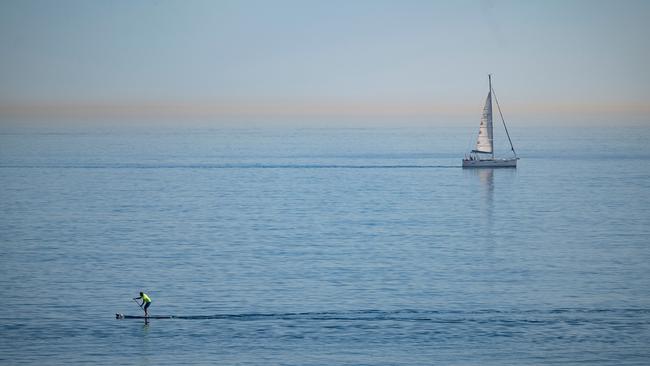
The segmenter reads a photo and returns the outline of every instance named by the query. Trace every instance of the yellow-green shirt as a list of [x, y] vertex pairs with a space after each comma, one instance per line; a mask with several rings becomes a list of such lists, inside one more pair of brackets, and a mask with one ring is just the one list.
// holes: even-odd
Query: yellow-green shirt
[[147, 294], [143, 293], [141, 297], [144, 302], [146, 303], [150, 303], [151, 301], [151, 300], [148, 296]]

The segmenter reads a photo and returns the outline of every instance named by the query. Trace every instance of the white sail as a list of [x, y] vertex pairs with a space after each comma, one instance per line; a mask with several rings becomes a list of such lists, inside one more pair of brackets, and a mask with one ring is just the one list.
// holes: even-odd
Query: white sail
[[480, 124], [479, 132], [477, 140], [475, 152], [488, 153], [493, 153], [493, 131], [492, 110], [492, 106], [491, 89], [487, 97], [483, 111]]

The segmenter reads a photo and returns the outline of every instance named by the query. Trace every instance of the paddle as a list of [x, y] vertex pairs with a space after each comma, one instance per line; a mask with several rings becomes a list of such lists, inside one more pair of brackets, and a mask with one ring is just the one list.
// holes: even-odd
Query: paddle
[[138, 303], [136, 299], [131, 299], [139, 306], [142, 310], [142, 305]]

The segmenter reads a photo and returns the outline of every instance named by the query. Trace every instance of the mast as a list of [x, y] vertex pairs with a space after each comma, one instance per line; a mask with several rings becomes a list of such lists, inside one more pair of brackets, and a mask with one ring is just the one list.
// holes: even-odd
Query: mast
[[[488, 128], [489, 128], [488, 136], [490, 136], [492, 140], [490, 142], [492, 146], [492, 151], [491, 155], [493, 160], [494, 158], [494, 145], [493, 124], [489, 124]], [[492, 93], [491, 78], [491, 74], [488, 74], [489, 82], [489, 90], [490, 106], [492, 103], [491, 101], [492, 97]], [[490, 119], [492, 119], [492, 116], [490, 116]], [[490, 111], [491, 113], [491, 108]]]

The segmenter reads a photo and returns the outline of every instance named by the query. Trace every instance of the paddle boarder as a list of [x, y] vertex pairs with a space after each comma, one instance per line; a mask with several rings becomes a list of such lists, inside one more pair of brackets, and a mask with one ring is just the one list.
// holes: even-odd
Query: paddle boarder
[[[145, 313], [145, 317], [149, 316], [148, 315], [148, 307], [150, 306], [151, 302], [151, 300], [148, 295], [142, 292], [139, 292], [140, 296], [136, 298], [133, 298], [133, 300], [137, 300], [140, 299], [142, 300], [142, 304], [139, 304], [143, 309]], [[144, 304], [144, 308], [143, 306]]]

